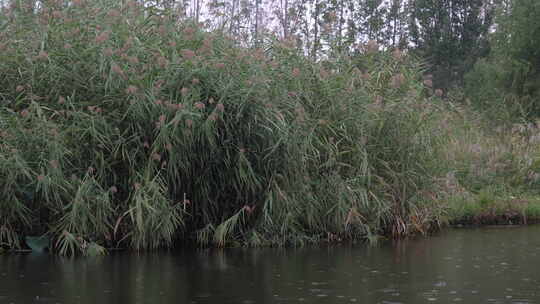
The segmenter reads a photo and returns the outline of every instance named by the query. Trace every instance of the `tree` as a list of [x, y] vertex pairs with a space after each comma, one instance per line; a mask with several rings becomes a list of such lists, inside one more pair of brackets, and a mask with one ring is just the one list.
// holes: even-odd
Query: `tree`
[[495, 23], [495, 30], [492, 35], [491, 44], [492, 51], [487, 59], [477, 63], [474, 70], [466, 76], [467, 93], [474, 97], [476, 103], [486, 107], [494, 107], [499, 109], [504, 106], [528, 118], [540, 118], [540, 17], [540, 2], [536, 0], [509, 0], [501, 2]]
[[494, 36], [494, 56], [500, 59], [507, 58], [506, 62], [509, 66], [508, 73], [508, 82], [505, 86], [519, 95], [535, 95], [540, 88], [540, 2], [536, 0], [520, 0], [510, 2], [504, 7], [498, 20], [498, 30]]
[[410, 22], [411, 40], [417, 53], [422, 57], [427, 59], [431, 66], [430, 70], [434, 75], [435, 84], [440, 87], [450, 87], [456, 84], [460, 84], [464, 75], [479, 57], [486, 56], [488, 51], [487, 36], [488, 31], [492, 24], [494, 8], [493, 1], [489, 0], [442, 0], [438, 1], [428, 0], [412, 0]]

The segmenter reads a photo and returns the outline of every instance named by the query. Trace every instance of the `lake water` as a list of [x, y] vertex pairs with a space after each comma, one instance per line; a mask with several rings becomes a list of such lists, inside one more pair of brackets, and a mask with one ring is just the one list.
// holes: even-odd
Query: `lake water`
[[428, 238], [418, 238], [371, 247], [364, 245], [298, 249], [238, 249], [186, 251], [136, 255], [132, 253], [112, 254], [106, 257], [69, 259], [45, 255], [0, 255], [0, 303], [86, 303], [90, 304], [111, 303], [149, 304], [168, 303], [262, 303], [412, 303], [540, 303], [540, 226], [511, 228], [449, 229]]

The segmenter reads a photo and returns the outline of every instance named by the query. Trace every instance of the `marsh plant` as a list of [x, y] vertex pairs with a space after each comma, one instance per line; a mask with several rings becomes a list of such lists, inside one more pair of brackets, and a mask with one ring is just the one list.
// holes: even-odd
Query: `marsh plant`
[[369, 239], [375, 241], [382, 235], [402, 236], [417, 232], [425, 233], [440, 223], [443, 210], [439, 201], [439, 179], [447, 173], [444, 155], [444, 132], [440, 125], [442, 102], [422, 81], [420, 64], [399, 50], [380, 51], [374, 43], [323, 62], [311, 62], [297, 47], [268, 38], [256, 50], [239, 47], [227, 35], [208, 31], [196, 24], [175, 21], [170, 11], [144, 7], [133, 1], [44, 1], [41, 8], [30, 11], [16, 2], [4, 12], [0, 45], [0, 245], [5, 248], [19, 248], [24, 235], [50, 235], [53, 250], [65, 255], [103, 253], [105, 248], [156, 249], [192, 240], [203, 246], [279, 246]]

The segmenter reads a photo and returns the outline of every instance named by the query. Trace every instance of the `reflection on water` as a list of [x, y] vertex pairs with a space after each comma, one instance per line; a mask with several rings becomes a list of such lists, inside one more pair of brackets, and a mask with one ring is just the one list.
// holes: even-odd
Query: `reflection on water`
[[116, 254], [100, 258], [86, 258], [68, 259], [43, 255], [22, 255], [0, 256], [0, 303], [147, 303], [151, 304], [164, 303], [373, 303], [540, 303], [540, 226], [527, 227], [445, 231], [435, 236], [386, 244], [371, 249], [366, 246], [298, 249], [241, 249], [186, 251], [154, 254]]

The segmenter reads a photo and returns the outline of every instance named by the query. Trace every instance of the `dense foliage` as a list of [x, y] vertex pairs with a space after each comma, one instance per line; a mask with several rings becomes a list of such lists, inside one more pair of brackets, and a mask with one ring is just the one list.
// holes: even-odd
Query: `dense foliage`
[[160, 248], [185, 239], [224, 247], [236, 243], [255, 245], [281, 245], [368, 238], [375, 240], [379, 234], [405, 235], [415, 231], [425, 232], [440, 219], [440, 209], [434, 205], [438, 187], [433, 178], [442, 174], [438, 155], [442, 137], [435, 127], [439, 101], [422, 84], [419, 65], [400, 51], [380, 52], [375, 42], [359, 50], [354, 57], [344, 56], [320, 64], [311, 62], [296, 49], [280, 42], [270, 42], [256, 49], [237, 48], [225, 35], [207, 32], [190, 23], [178, 23], [165, 11], [142, 7], [133, 1], [124, 5], [108, 1], [76, 2], [66, 7], [53, 2], [35, 13], [17, 5], [8, 13], [1, 41], [3, 48], [0, 58], [1, 133], [0, 158], [0, 241], [3, 246], [20, 247], [22, 235], [51, 234], [54, 248], [63, 254], [98, 252], [102, 247]]
[[494, 6], [490, 1], [480, 0], [467, 1], [457, 0], [443, 0], [439, 1], [423, 0], [414, 0], [411, 9], [410, 41], [415, 45], [414, 50], [431, 63], [430, 71], [434, 74], [436, 86], [444, 88], [449, 88], [455, 85], [460, 85], [464, 74], [469, 71], [478, 58], [485, 57], [488, 51], [488, 31], [493, 21]]
[[474, 70], [467, 76], [467, 93], [480, 110], [487, 110], [495, 115], [508, 114], [501, 118], [508, 120], [515, 120], [524, 117], [530, 119], [538, 118], [540, 114], [540, 21], [538, 17], [540, 13], [540, 2], [532, 0], [524, 1], [511, 1], [500, 7], [499, 14], [497, 18], [497, 29], [492, 35], [492, 50], [489, 57], [477, 63]]
[[[156, 249], [194, 242], [201, 246], [283, 246], [397, 237], [427, 232], [449, 221], [486, 221], [501, 215], [540, 217], [540, 204], [536, 198], [540, 181], [540, 127], [534, 123], [510, 125], [524, 117], [531, 121], [539, 116], [538, 5], [535, 1], [502, 1], [494, 26], [492, 15], [496, 3], [485, 1], [282, 1], [276, 11], [279, 33], [264, 32], [271, 26], [260, 17], [265, 7], [259, 0], [250, 7], [236, 0], [214, 3], [202, 13], [199, 0], [183, 6], [177, 2], [88, 0], [52, 1], [12, 1], [0, 15], [0, 249], [19, 249], [31, 244], [50, 242], [51, 249], [63, 255], [104, 253], [106, 248]], [[465, 90], [448, 88], [463, 84], [463, 74], [475, 67], [465, 78]], [[204, 13], [214, 18], [201, 23]]]

